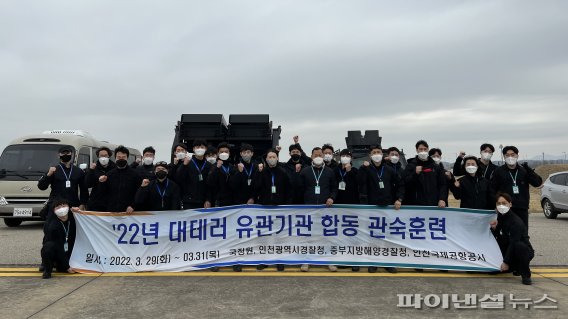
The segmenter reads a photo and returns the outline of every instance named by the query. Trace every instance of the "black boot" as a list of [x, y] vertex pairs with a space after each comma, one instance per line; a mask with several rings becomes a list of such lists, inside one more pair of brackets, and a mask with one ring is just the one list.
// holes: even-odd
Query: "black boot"
[[276, 267], [277, 267], [277, 271], [284, 271], [285, 269], [285, 265], [283, 264], [277, 264]]
[[264, 269], [268, 267], [265, 265], [257, 265], [256, 267], [257, 271], [258, 269], [259, 271]]
[[377, 271], [377, 267], [371, 266], [369, 267], [368, 268], [368, 272], [371, 273], [376, 273]]
[[210, 271], [214, 272], [218, 272], [219, 271], [219, 267], [212, 267], [211, 266]]
[[390, 273], [398, 273], [398, 270], [396, 268], [392, 267], [385, 267], [385, 270]]
[[360, 271], [360, 267], [358, 266], [353, 266], [352, 269], [353, 272], [359, 272]]
[[43, 272], [45, 270], [45, 266], [44, 266], [43, 262], [42, 262], [39, 267], [38, 270], [39, 272]]
[[42, 278], [44, 279], [48, 279], [52, 277], [51, 273], [52, 275], [53, 266], [51, 263], [45, 262], [44, 264], [44, 268]]
[[234, 272], [241, 272], [242, 270], [242, 266], [240, 265], [235, 265], [232, 267]]

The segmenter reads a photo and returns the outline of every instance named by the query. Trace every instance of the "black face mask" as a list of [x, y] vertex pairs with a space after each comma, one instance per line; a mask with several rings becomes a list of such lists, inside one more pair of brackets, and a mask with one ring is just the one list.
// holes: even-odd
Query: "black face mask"
[[155, 172], [156, 177], [159, 179], [163, 179], [167, 177], [168, 173], [167, 171], [159, 171]]
[[121, 159], [118, 160], [117, 159], [115, 163], [118, 168], [122, 169], [126, 167], [128, 163], [127, 164], [127, 160]]
[[65, 163], [71, 161], [72, 157], [70, 154], [66, 154], [68, 155], [62, 155], [60, 156], [60, 160]]
[[292, 154], [291, 157], [294, 162], [295, 160], [295, 162], [299, 160], [301, 156], [298, 154]]

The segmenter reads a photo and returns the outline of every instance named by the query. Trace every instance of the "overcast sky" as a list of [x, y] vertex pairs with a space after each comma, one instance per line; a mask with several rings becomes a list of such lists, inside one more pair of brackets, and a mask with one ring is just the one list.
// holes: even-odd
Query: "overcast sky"
[[328, 142], [339, 148], [345, 147], [346, 130], [380, 129], [384, 147], [395, 145], [414, 155], [414, 142], [425, 138], [432, 147], [442, 147], [445, 160], [452, 160], [459, 149], [478, 154], [481, 142], [519, 146], [522, 159], [545, 153], [561, 155], [568, 149], [568, 1], [356, 1], [139, 1], [22, 1], [0, 0], [0, 149], [17, 137], [50, 129], [81, 129], [91, 132], [97, 138], [138, 148], [150, 145], [157, 147], [159, 159], [168, 159], [176, 122], [182, 113], [221, 113], [225, 115], [244, 113], [268, 113], [275, 124], [283, 126], [282, 147], [287, 147], [296, 133], [305, 149]]

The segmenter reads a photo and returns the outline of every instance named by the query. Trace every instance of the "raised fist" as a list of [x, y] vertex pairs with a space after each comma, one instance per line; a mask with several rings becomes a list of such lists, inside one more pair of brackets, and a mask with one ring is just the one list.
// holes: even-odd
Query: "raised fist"
[[47, 176], [51, 176], [55, 173], [56, 169], [56, 167], [50, 167], [48, 171]]
[[141, 187], [146, 187], [150, 184], [150, 180], [148, 179], [144, 179], [142, 182]]
[[99, 182], [103, 183], [107, 181], [108, 177], [105, 175], [103, 175], [99, 177]]

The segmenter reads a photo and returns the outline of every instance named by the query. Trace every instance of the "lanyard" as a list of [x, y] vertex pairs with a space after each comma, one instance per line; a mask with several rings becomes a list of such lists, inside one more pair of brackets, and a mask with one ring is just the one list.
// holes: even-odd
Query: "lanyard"
[[484, 178], [486, 178], [486, 175], [488, 171], [489, 167], [489, 165], [487, 165], [485, 171], [483, 175]]
[[60, 164], [59, 164], [66, 179], [66, 181], [70, 181], [71, 175], [72, 177], [73, 165], [71, 165], [69, 176], [66, 173], [64, 167]]
[[249, 178], [249, 180], [252, 174], [254, 169], [254, 165], [251, 163], [250, 167], [250, 171], [247, 170], [246, 165], [245, 166], [243, 162], [243, 164], [245, 173], [246, 173]]
[[384, 165], [382, 166], [380, 176], [379, 173], [375, 166], [373, 164], [373, 168], [376, 172], [380, 182], [382, 179], [382, 178], [384, 171]]
[[227, 176], [228, 174], [229, 176], [230, 168], [231, 167], [225, 167], [223, 164], [221, 167]]
[[68, 240], [68, 236], [69, 230], [70, 227], [65, 228], [65, 227], [64, 223], [60, 220], [60, 224], [61, 222], [63, 229], [64, 227], [65, 235], [65, 241], [67, 244]]
[[274, 173], [271, 172], [272, 186], [275, 186], [275, 177]]
[[156, 181], [156, 186], [158, 193], [161, 197], [163, 202], [167, 189], [169, 185], [169, 178], [168, 180], [167, 178], [165, 187], [163, 191], [163, 193], [161, 190], [157, 180]]
[[324, 170], [324, 167], [322, 166], [321, 170], [318, 176], [317, 177], [314, 169], [313, 166], [311, 168], [315, 179], [316, 181], [316, 183], [319, 187], [319, 182]]
[[515, 176], [514, 178], [510, 171], [509, 172], [510, 175], [513, 181], [514, 185], [518, 185], [517, 184], [516, 180], [517, 182], [518, 168], [515, 174]]
[[339, 173], [342, 181], [344, 181], [344, 177], [346, 176], [347, 172], [346, 170], [344, 174], [343, 171], [340, 166], [339, 168], [338, 166]]
[[195, 160], [192, 157], [192, 161], [194, 165], [200, 174], [202, 173], [203, 169], [204, 169], [207, 162], [208, 161], [204, 161], [204, 162], [201, 168], [199, 168]]

